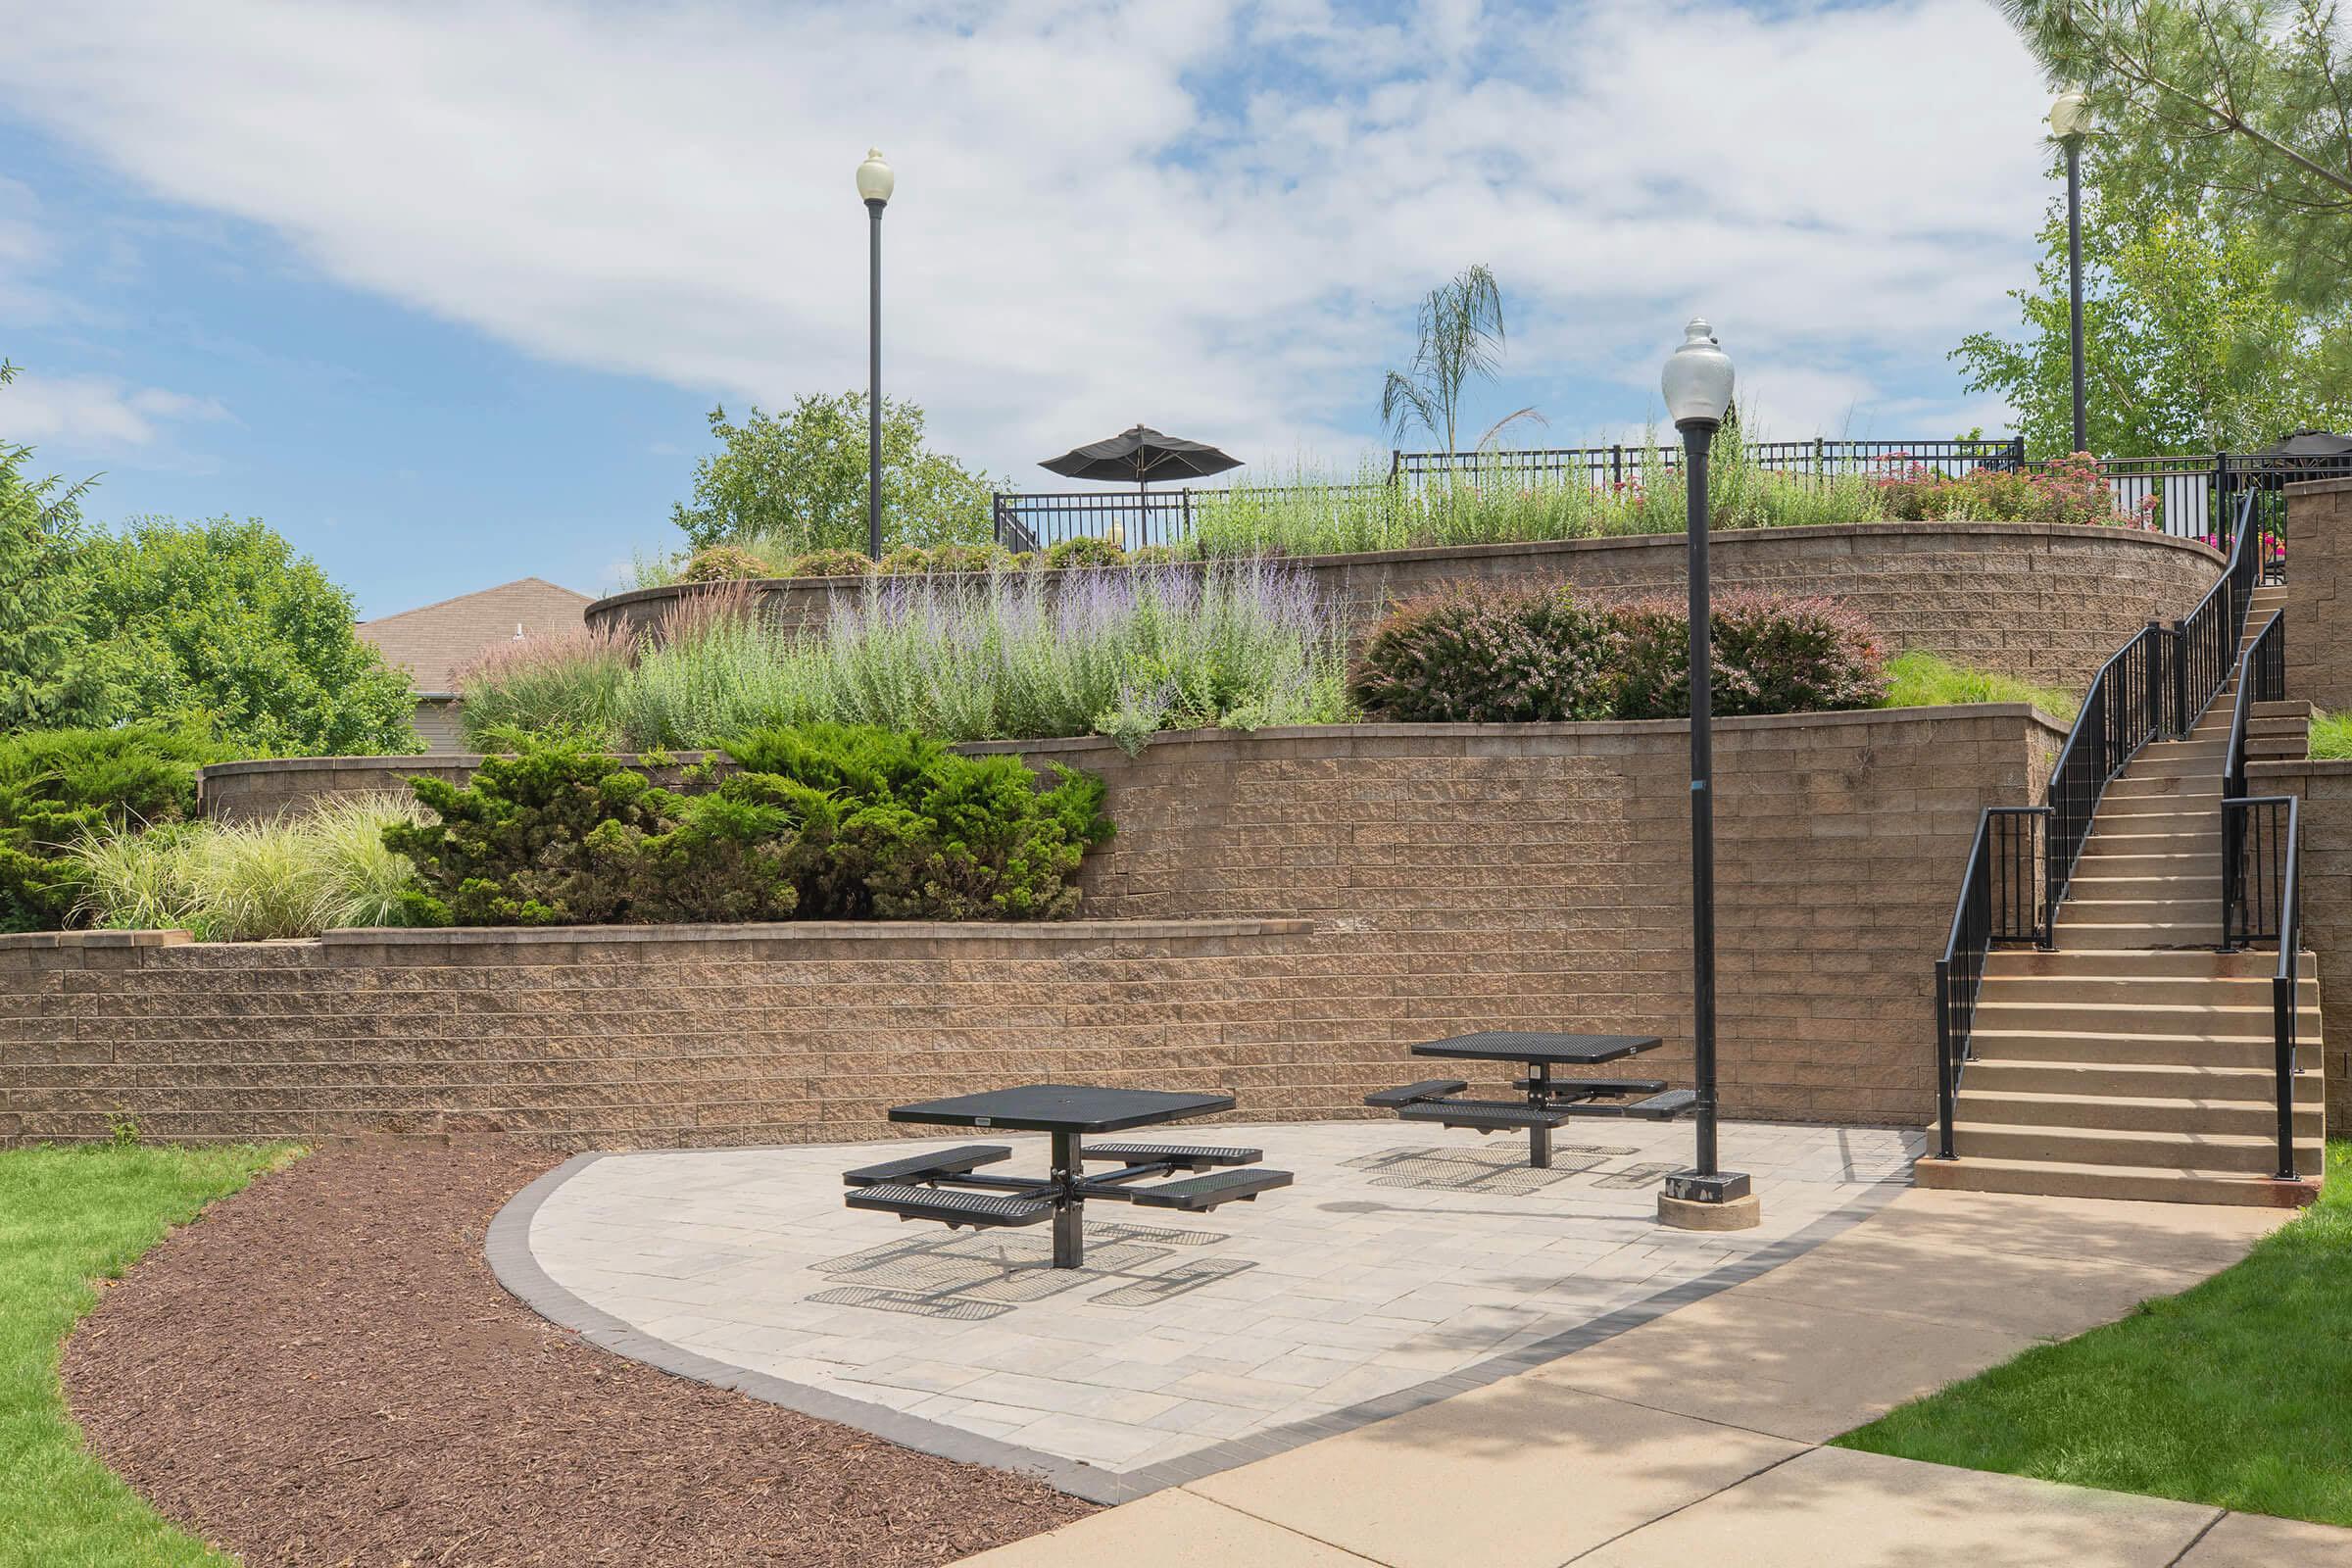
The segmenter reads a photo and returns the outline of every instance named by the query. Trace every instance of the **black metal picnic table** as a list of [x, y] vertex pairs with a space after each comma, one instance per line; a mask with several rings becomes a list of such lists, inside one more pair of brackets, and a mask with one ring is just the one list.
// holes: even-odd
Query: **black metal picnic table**
[[[1011, 1158], [1012, 1149], [999, 1145], [973, 1145], [883, 1162], [845, 1173], [848, 1206], [975, 1228], [1022, 1226], [1054, 1220], [1054, 1267], [1076, 1268], [1084, 1261], [1083, 1205], [1090, 1197], [1199, 1212], [1291, 1184], [1291, 1172], [1238, 1169], [1263, 1159], [1257, 1149], [1106, 1143], [1085, 1148], [1083, 1136], [1173, 1122], [1233, 1108], [1231, 1095], [1037, 1083], [899, 1106], [888, 1112], [893, 1122], [1044, 1132], [1052, 1135], [1050, 1174], [1043, 1179], [973, 1174], [976, 1168]], [[1122, 1168], [1090, 1178], [1082, 1167], [1087, 1160], [1118, 1160]], [[1150, 1178], [1203, 1171], [1218, 1172], [1150, 1187], [1138, 1185]]]
[[1394, 1108], [1400, 1118], [1488, 1132], [1525, 1129], [1530, 1139], [1530, 1165], [1538, 1169], [1551, 1166], [1551, 1131], [1578, 1115], [1668, 1120], [1696, 1106], [1694, 1090], [1670, 1090], [1662, 1080], [1551, 1077], [1554, 1067], [1597, 1065], [1634, 1056], [1661, 1047], [1660, 1037], [1506, 1031], [1484, 1031], [1412, 1046], [1411, 1054], [1425, 1057], [1519, 1062], [1527, 1071], [1511, 1085], [1526, 1092], [1524, 1102], [1458, 1099], [1470, 1086], [1460, 1080], [1431, 1080], [1367, 1095], [1366, 1104]]

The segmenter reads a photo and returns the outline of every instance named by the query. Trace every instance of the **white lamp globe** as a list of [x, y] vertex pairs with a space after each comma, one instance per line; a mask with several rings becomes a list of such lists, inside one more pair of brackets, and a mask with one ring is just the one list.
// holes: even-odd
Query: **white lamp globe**
[[2092, 126], [2087, 97], [2080, 91], [2067, 91], [2054, 100], [2048, 119], [2053, 135], [2063, 141], [2085, 136]]
[[870, 149], [867, 157], [858, 167], [857, 172], [857, 186], [861, 200], [870, 203], [887, 203], [893, 192], [895, 184], [894, 172], [877, 149]]
[[1720, 425], [1730, 406], [1734, 388], [1733, 364], [1721, 350], [1706, 319], [1694, 317], [1688, 324], [1686, 341], [1668, 357], [1660, 381], [1669, 416], [1678, 427], [1693, 424]]

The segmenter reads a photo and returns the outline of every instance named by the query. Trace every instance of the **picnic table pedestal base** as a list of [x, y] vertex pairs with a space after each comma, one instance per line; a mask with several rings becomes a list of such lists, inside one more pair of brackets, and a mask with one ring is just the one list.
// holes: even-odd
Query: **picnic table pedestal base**
[[1084, 1250], [1083, 1223], [1084, 1199], [1080, 1184], [1083, 1178], [1079, 1133], [1054, 1132], [1052, 1137], [1052, 1163], [1049, 1177], [1055, 1191], [1054, 1199], [1056, 1205], [1053, 1223], [1053, 1266], [1058, 1269], [1077, 1268], [1083, 1264]]
[[1760, 1202], [1745, 1172], [1720, 1172], [1703, 1175], [1692, 1169], [1668, 1175], [1658, 1198], [1658, 1220], [1667, 1227], [1697, 1231], [1721, 1232], [1756, 1228], [1760, 1223]]

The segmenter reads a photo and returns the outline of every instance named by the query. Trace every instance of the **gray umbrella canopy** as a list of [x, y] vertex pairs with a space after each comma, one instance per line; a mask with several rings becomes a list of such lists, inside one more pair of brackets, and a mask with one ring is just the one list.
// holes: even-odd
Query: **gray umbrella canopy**
[[2318, 430], [2304, 429], [2252, 454], [2254, 459], [2278, 462], [2315, 461], [2328, 462], [2342, 459], [2352, 452], [2352, 437]]
[[1076, 448], [1061, 456], [1042, 462], [1041, 466], [1068, 478], [1146, 484], [1151, 482], [1209, 476], [1241, 466], [1241, 461], [1214, 447], [1165, 434], [1139, 424], [1115, 436]]

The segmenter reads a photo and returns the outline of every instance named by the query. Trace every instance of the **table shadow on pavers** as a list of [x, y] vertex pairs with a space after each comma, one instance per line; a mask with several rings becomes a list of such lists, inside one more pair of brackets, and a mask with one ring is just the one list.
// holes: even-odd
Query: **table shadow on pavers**
[[811, 1265], [810, 1272], [843, 1282], [805, 1296], [805, 1301], [963, 1321], [983, 1321], [1005, 1315], [1016, 1306], [1081, 1288], [1110, 1286], [1091, 1298], [1096, 1305], [1138, 1306], [1153, 1304], [1256, 1267], [1249, 1260], [1185, 1261], [1153, 1273], [1137, 1272], [1170, 1257], [1176, 1248], [1213, 1247], [1229, 1239], [1218, 1232], [1104, 1222], [1094, 1227], [1085, 1264], [1077, 1269], [1054, 1269], [1049, 1238], [1025, 1234], [932, 1235], [887, 1244]]
[[1553, 1166], [1542, 1170], [1530, 1166], [1521, 1140], [1498, 1150], [1411, 1147], [1393, 1149], [1341, 1163], [1348, 1168], [1365, 1170], [1373, 1187], [1446, 1191], [1515, 1196], [1534, 1195], [1637, 1150], [1622, 1147], [1555, 1145]]

